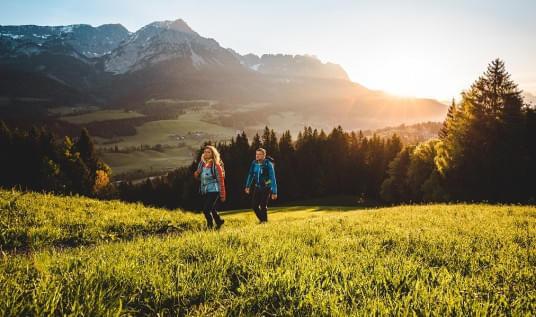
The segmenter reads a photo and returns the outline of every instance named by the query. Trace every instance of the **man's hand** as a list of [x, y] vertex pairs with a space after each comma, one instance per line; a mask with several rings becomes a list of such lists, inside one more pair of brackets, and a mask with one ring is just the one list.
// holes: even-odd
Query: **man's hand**
[[276, 200], [277, 198], [277, 194], [272, 194], [271, 197], [272, 200]]
[[226, 201], [226, 197], [221, 197], [221, 202], [225, 202]]
[[245, 188], [245, 193], [249, 195], [250, 192], [250, 188]]

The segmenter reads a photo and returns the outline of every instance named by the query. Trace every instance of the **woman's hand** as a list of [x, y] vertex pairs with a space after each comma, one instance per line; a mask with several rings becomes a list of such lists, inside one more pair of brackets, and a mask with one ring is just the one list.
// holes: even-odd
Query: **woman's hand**
[[225, 202], [226, 201], [226, 197], [222, 197], [220, 198], [221, 202]]
[[272, 200], [276, 200], [277, 198], [277, 194], [272, 194], [271, 197]]
[[245, 188], [245, 193], [249, 195], [250, 192], [250, 188]]
[[195, 179], [199, 179], [199, 174], [200, 176], [201, 171], [202, 170], [198, 169], [194, 172], [194, 177]]

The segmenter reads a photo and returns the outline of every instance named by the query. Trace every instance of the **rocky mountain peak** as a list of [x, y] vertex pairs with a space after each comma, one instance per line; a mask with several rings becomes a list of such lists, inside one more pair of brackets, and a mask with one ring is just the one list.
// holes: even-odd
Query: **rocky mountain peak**
[[151, 28], [162, 29], [167, 30], [171, 30], [198, 36], [198, 34], [189, 27], [185, 21], [181, 19], [179, 19], [172, 21], [168, 20], [162, 21], [156, 21], [149, 24], [143, 27], [140, 31], [144, 29]]

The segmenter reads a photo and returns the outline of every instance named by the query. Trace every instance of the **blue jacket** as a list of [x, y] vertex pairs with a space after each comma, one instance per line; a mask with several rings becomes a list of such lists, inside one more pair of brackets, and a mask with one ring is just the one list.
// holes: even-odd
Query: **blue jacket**
[[265, 160], [260, 164], [255, 160], [252, 161], [249, 171], [248, 176], [245, 187], [248, 189], [253, 181], [256, 188], [265, 188], [270, 187], [273, 194], [277, 194], [277, 186], [274, 167], [272, 162], [267, 159], [263, 159]]
[[226, 190], [225, 185], [223, 174], [221, 166], [217, 164], [213, 167], [213, 163], [205, 164], [207, 163], [200, 162], [198, 165], [198, 169], [201, 169], [201, 174], [199, 175], [201, 183], [200, 184], [200, 191], [203, 195], [209, 192], [217, 192], [220, 194], [221, 198], [225, 198], [226, 194]]

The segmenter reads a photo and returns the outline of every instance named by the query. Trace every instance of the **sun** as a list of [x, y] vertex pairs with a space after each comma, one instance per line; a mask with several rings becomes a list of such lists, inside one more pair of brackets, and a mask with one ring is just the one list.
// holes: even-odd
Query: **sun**
[[439, 97], [443, 95], [447, 84], [446, 78], [441, 77], [440, 66], [429, 61], [431, 59], [417, 53], [409, 55], [395, 55], [388, 59], [383, 61], [383, 66], [378, 73], [381, 77], [377, 79], [381, 84], [384, 90], [390, 93], [401, 96], [422, 97]]
[[357, 82], [371, 89], [384, 91], [390, 94], [403, 97], [431, 98], [440, 100], [445, 99], [449, 99], [457, 95], [455, 88], [460, 85], [455, 77], [453, 70], [455, 67], [450, 64], [448, 57], [443, 55], [439, 52], [435, 54], [416, 48], [411, 49], [407, 48], [401, 49], [397, 47], [384, 47], [382, 52], [377, 54], [376, 58], [371, 58], [366, 65], [357, 65], [355, 64], [348, 68], [349, 74], [353, 81]]

